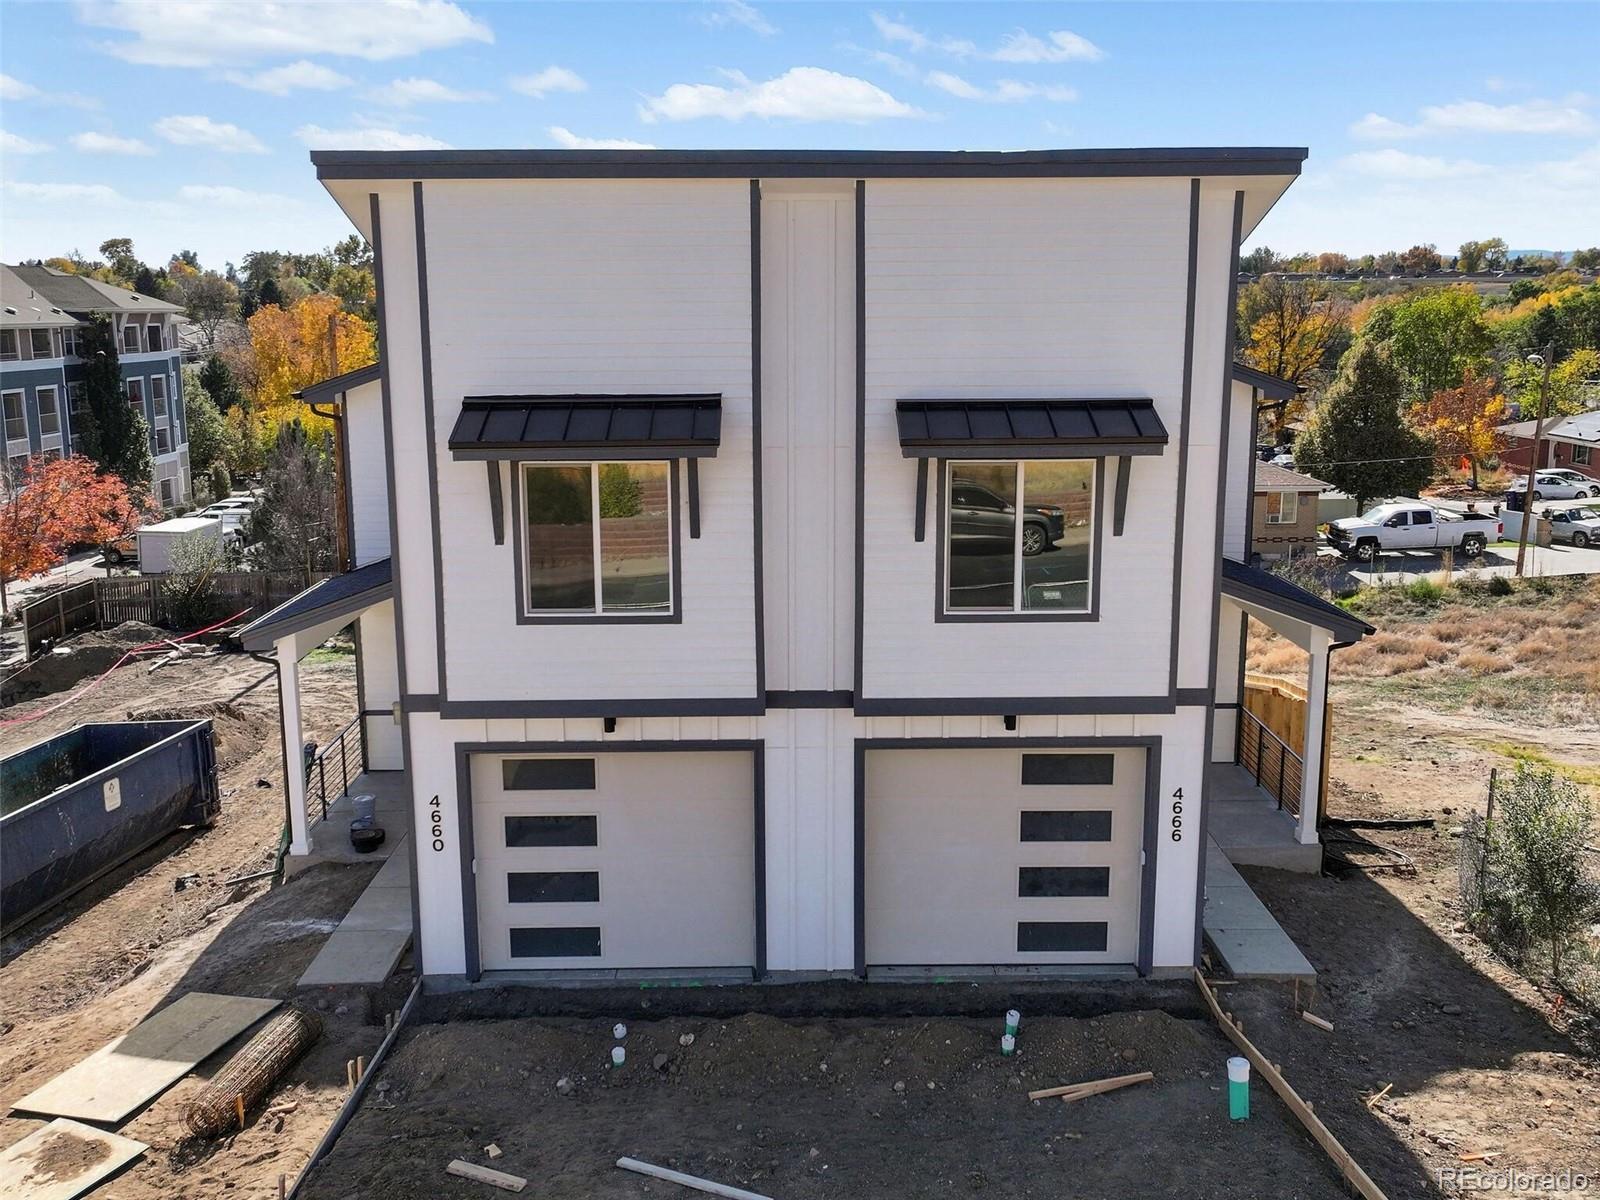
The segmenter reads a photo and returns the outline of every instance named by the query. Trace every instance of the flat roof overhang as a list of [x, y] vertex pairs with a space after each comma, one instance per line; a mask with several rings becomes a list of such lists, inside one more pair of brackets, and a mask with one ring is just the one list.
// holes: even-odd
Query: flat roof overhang
[[352, 619], [363, 611], [393, 597], [392, 560], [385, 558], [318, 582], [244, 627], [237, 636], [246, 651], [255, 652], [271, 649], [279, 640], [340, 619]]
[[1263, 620], [1269, 620], [1268, 614], [1277, 614], [1297, 622], [1325, 630], [1340, 644], [1352, 644], [1375, 632], [1376, 628], [1350, 613], [1277, 575], [1224, 557], [1222, 561], [1221, 593], [1260, 611]]

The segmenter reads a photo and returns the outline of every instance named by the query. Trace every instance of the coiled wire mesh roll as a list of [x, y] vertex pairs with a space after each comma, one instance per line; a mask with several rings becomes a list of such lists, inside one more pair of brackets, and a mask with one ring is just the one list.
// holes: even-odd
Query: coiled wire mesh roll
[[281, 1075], [322, 1034], [322, 1023], [316, 1013], [291, 1005], [267, 1022], [262, 1028], [191, 1101], [184, 1115], [189, 1129], [200, 1137], [214, 1137], [242, 1127], [241, 1112], [248, 1111], [265, 1098]]

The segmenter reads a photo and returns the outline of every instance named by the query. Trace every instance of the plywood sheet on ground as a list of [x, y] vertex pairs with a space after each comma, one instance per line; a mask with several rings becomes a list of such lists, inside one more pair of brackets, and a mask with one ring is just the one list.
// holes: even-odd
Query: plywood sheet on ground
[[278, 1006], [279, 1001], [205, 993], [189, 993], [14, 1104], [14, 1110], [113, 1124], [120, 1123], [194, 1068], [198, 1064]]
[[64, 1119], [56, 1119], [0, 1153], [0, 1200], [73, 1200], [145, 1152], [146, 1144]]

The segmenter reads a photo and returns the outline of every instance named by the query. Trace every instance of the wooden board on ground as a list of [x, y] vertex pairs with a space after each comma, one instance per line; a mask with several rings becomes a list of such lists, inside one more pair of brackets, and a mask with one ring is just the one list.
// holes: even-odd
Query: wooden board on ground
[[73, 1200], [141, 1155], [148, 1147], [143, 1143], [59, 1117], [0, 1153], [0, 1200]]
[[13, 1110], [113, 1124], [120, 1123], [279, 1005], [277, 1000], [190, 992], [125, 1034], [13, 1104]]

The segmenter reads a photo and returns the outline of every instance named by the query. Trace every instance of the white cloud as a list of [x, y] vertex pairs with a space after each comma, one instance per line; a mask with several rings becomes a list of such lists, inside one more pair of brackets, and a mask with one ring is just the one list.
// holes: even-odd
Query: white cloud
[[982, 51], [973, 41], [945, 36], [930, 36], [901, 19], [893, 19], [874, 11], [870, 17], [880, 37], [915, 54], [934, 52], [961, 59], [978, 58], [1002, 62], [1031, 64], [1099, 61], [1106, 56], [1104, 51], [1086, 38], [1067, 30], [1051, 31], [1042, 39], [1021, 28], [1005, 36], [994, 51]]
[[29, 155], [47, 152], [52, 148], [47, 144], [31, 140], [7, 131], [0, 130], [0, 152], [6, 154]]
[[514, 77], [507, 82], [512, 91], [535, 98], [543, 98], [550, 93], [580, 93], [587, 90], [588, 84], [576, 72], [563, 67], [554, 65], [532, 74]]
[[1069, 87], [1058, 85], [1043, 85], [1011, 80], [1001, 80], [991, 88], [986, 89], [973, 84], [961, 77], [943, 71], [931, 71], [925, 81], [930, 85], [958, 98], [985, 102], [1012, 103], [1036, 99], [1043, 99], [1056, 102], [1067, 102], [1077, 99], [1077, 92]]
[[934, 50], [959, 58], [969, 57], [978, 53], [977, 45], [971, 41], [946, 37], [932, 38], [902, 20], [891, 19], [880, 13], [872, 12], [871, 19], [880, 37], [891, 44], [903, 46], [913, 54]]
[[662, 120], [678, 121], [714, 117], [738, 121], [748, 116], [799, 121], [833, 121], [863, 123], [878, 119], [918, 117], [924, 114], [866, 80], [815, 67], [795, 67], [775, 78], [758, 83], [737, 72], [729, 72], [732, 87], [709, 84], [674, 84], [659, 96], [647, 97], [638, 112], [647, 123]]
[[309, 148], [316, 150], [431, 150], [450, 149], [449, 144], [427, 135], [380, 128], [331, 130], [309, 123], [296, 129], [294, 136]]
[[997, 61], [1021, 63], [1095, 62], [1107, 56], [1101, 48], [1079, 35], [1065, 30], [1048, 32], [1046, 41], [1019, 29], [1003, 39], [999, 48], [989, 56]]
[[179, 200], [195, 204], [235, 209], [278, 208], [284, 205], [298, 205], [299, 201], [280, 194], [252, 191], [227, 185], [183, 185], [176, 191]]
[[111, 187], [101, 184], [34, 183], [6, 180], [3, 185], [4, 190], [23, 199], [52, 203], [77, 201], [99, 204], [124, 203], [123, 197]]
[[88, 153], [133, 156], [147, 156], [155, 153], [152, 147], [140, 139], [90, 131], [73, 135], [70, 140], [73, 146], [81, 152]]
[[724, 0], [710, 10], [699, 13], [696, 18], [700, 24], [708, 28], [741, 27], [764, 37], [771, 36], [779, 32], [759, 10], [742, 0]]
[[144, 65], [190, 67], [237, 65], [292, 56], [335, 55], [382, 61], [470, 42], [491, 43], [494, 35], [487, 25], [448, 0], [342, 0], [338, 3], [320, 3], [315, 0], [83, 0], [78, 9], [81, 22], [129, 36], [105, 46], [115, 56]]
[[656, 149], [654, 145], [628, 139], [595, 138], [580, 136], [561, 126], [550, 126], [547, 131], [549, 135], [560, 147], [568, 149], [597, 150], [643, 150]]
[[350, 86], [354, 82], [350, 78], [325, 66], [303, 59], [292, 63], [254, 73], [230, 72], [224, 76], [228, 81], [242, 87], [279, 96], [286, 96], [297, 90], [330, 91]]
[[1371, 112], [1348, 128], [1351, 136], [1369, 140], [1398, 140], [1428, 133], [1455, 134], [1590, 135], [1597, 127], [1586, 97], [1576, 96], [1561, 101], [1537, 100], [1501, 105], [1478, 101], [1463, 101], [1421, 108], [1417, 122], [1408, 124]]
[[428, 78], [412, 77], [396, 80], [371, 92], [371, 98], [378, 103], [393, 107], [408, 107], [415, 104], [476, 102], [490, 99], [488, 93], [480, 91], [462, 91]]
[[1399, 140], [1417, 136], [1421, 130], [1373, 112], [1368, 112], [1361, 120], [1350, 125], [1347, 130], [1351, 136], [1363, 140]]
[[254, 135], [231, 123], [218, 122], [202, 115], [173, 115], [158, 120], [152, 127], [160, 136], [177, 145], [201, 147], [227, 153], [267, 153], [267, 148]]
[[37, 97], [41, 94], [38, 88], [6, 74], [0, 74], [0, 99], [11, 101], [23, 100]]
[[1417, 155], [1391, 148], [1382, 150], [1358, 152], [1340, 160], [1342, 166], [1363, 175], [1399, 180], [1435, 180], [1483, 175], [1492, 169], [1485, 164], [1469, 160], [1448, 160], [1441, 157]]

